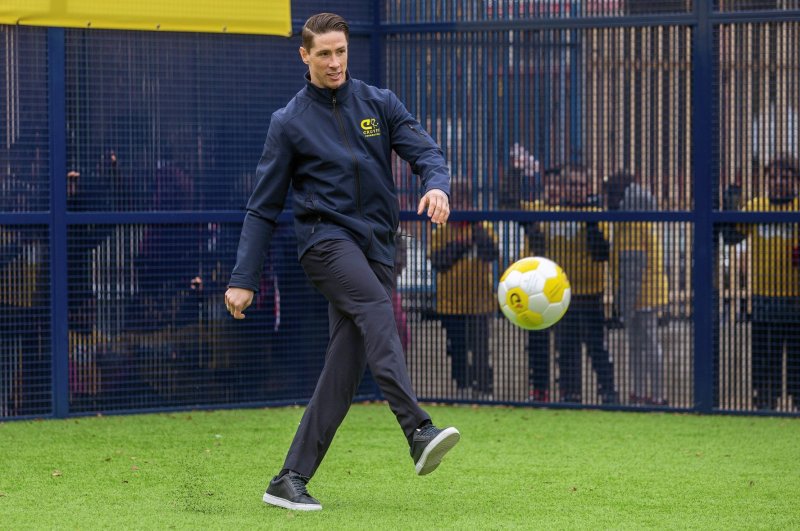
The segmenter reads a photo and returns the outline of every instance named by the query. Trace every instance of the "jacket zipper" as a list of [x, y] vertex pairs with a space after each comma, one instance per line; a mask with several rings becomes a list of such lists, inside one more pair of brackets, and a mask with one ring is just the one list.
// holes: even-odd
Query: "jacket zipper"
[[358, 160], [350, 144], [349, 139], [340, 114], [336, 106], [337, 101], [335, 95], [332, 96], [333, 111], [338, 123], [347, 148], [351, 155], [354, 165], [355, 176], [356, 198], [358, 212], [363, 218], [363, 213], [361, 201], [360, 173], [359, 171]]

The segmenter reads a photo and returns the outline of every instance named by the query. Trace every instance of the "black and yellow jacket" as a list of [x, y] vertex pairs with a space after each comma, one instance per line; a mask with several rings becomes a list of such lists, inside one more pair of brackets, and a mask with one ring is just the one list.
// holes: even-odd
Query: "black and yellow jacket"
[[437, 290], [436, 301], [436, 311], [441, 314], [450, 315], [475, 315], [493, 312], [497, 310], [493, 272], [495, 262], [499, 254], [497, 238], [490, 222], [449, 222], [434, 229], [431, 242], [429, 256], [436, 273]]

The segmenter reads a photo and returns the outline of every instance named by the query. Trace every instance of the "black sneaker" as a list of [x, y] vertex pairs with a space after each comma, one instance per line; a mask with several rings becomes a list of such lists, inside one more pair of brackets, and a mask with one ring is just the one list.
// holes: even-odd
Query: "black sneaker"
[[294, 472], [290, 472], [279, 478], [277, 476], [271, 480], [269, 486], [263, 497], [263, 502], [273, 505], [293, 510], [310, 511], [323, 509], [321, 504], [307, 492], [306, 485], [309, 479], [302, 476]]
[[411, 456], [415, 463], [416, 474], [421, 475], [425, 475], [431, 472], [437, 468], [445, 454], [457, 444], [460, 439], [460, 433], [455, 427], [449, 427], [444, 429], [440, 429], [431, 424], [418, 429], [414, 433], [410, 450]]

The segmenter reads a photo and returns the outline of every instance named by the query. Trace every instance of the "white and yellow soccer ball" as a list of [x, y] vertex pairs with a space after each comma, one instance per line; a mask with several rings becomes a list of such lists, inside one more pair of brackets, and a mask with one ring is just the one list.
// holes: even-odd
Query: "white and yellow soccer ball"
[[541, 257], [527, 257], [517, 261], [508, 268], [501, 277], [497, 291], [498, 302], [503, 313], [512, 323], [526, 330], [540, 330], [550, 327], [560, 320], [569, 307], [571, 296], [571, 287], [567, 276], [560, 266], [551, 260]]

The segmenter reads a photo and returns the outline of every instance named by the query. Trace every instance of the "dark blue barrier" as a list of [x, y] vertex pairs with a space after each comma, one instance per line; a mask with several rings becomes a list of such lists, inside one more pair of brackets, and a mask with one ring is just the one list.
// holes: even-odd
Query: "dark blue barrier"
[[[569, 266], [577, 301], [566, 319], [547, 332], [530, 334], [512, 326], [497, 311], [464, 320], [441, 309], [440, 270], [431, 263], [432, 227], [417, 218], [418, 180], [401, 160], [394, 166], [401, 207], [405, 265], [398, 273], [398, 321], [418, 394], [424, 399], [522, 404], [798, 414], [800, 338], [792, 334], [798, 294], [787, 287], [799, 284], [797, 206], [757, 202], [771, 194], [771, 163], [787, 151], [796, 158], [798, 136], [800, 11], [776, 10], [773, 2], [633, 2], [560, 2], [501, 0], [492, 2], [294, 2], [293, 17], [296, 31], [308, 15], [324, 10], [338, 11], [352, 22], [350, 70], [354, 76], [393, 89], [443, 147], [456, 182], [454, 224], [488, 223], [498, 243], [492, 281], [516, 258], [539, 251]], [[261, 289], [244, 322], [227, 317], [221, 299], [235, 256], [239, 228], [271, 114], [303, 85], [297, 38], [58, 29], [1, 26], [2, 88], [6, 101], [0, 121], [0, 418], [305, 402], [323, 362], [327, 338], [327, 308], [297, 264], [290, 214], [284, 215], [263, 274]], [[647, 285], [634, 273], [636, 238], [657, 242], [659, 281]], [[609, 183], [624, 168], [653, 199], [647, 205], [610, 200]], [[646, 288], [634, 315], [624, 300], [633, 281]], [[464, 285], [459, 296], [465, 304], [495, 296]], [[488, 352], [465, 331], [475, 323], [485, 324]], [[779, 266], [771, 272], [753, 252], [758, 247]], [[358, 397], [380, 396], [367, 376]], [[572, 248], [568, 236], [579, 234], [587, 247]], [[594, 226], [609, 245], [586, 237]], [[576, 187], [585, 187], [579, 203], [572, 198]], [[759, 279], [774, 272], [769, 287]]]

